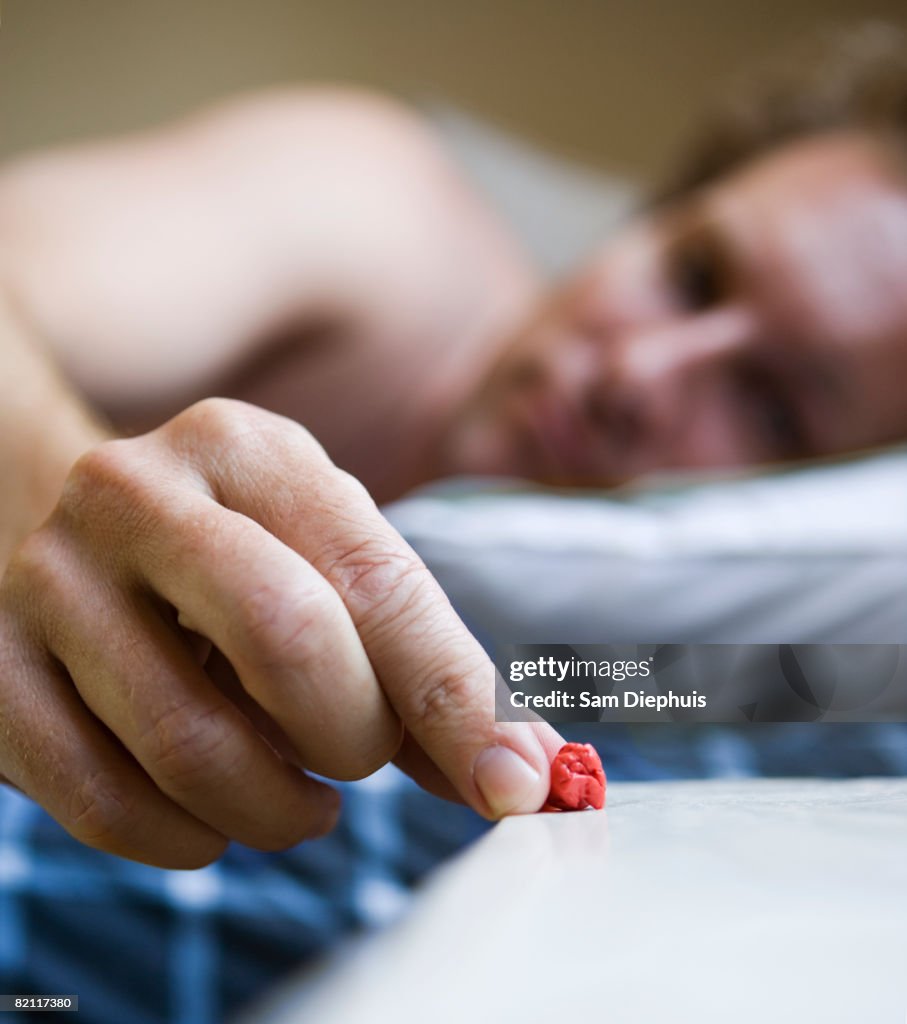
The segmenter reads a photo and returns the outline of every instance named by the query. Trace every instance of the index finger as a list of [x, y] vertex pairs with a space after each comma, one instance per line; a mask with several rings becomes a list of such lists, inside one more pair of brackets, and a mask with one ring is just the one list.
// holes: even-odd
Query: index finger
[[[415, 740], [470, 805], [487, 817], [538, 811], [548, 794], [550, 761], [563, 742], [547, 724], [494, 722], [494, 667], [481, 647], [468, 631], [421, 560], [380, 513], [362, 484], [333, 466], [317, 442], [295, 422], [249, 407], [240, 407], [245, 426], [238, 426], [236, 403], [210, 403], [201, 415], [222, 420], [204, 425], [210, 459], [198, 465], [221, 504], [252, 519], [296, 551], [328, 580], [344, 602], [388, 699]], [[221, 437], [222, 457], [212, 447], [212, 438]]]

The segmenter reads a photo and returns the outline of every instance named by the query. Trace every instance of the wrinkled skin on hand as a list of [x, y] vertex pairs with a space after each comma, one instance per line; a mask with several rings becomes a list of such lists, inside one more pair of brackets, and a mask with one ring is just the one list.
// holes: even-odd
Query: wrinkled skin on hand
[[385, 520], [361, 484], [334, 466], [316, 440], [296, 422], [240, 402], [209, 398], [140, 437], [102, 442], [75, 462], [52, 516], [14, 551], [0, 585], [0, 775], [34, 799], [83, 843], [165, 868], [198, 867], [218, 857], [231, 839], [265, 850], [281, 849], [331, 829], [340, 810], [337, 791], [308, 772], [338, 780], [361, 778], [393, 760], [434, 793], [467, 802], [486, 817], [537, 811], [548, 789], [548, 765], [561, 740], [550, 726], [499, 726], [493, 717], [493, 668], [419, 559]]

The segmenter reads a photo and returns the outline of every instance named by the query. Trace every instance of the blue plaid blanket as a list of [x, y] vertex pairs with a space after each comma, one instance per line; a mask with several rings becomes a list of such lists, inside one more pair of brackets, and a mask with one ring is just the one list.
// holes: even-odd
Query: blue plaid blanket
[[[332, 835], [281, 854], [263, 854], [234, 845], [219, 862], [196, 872], [168, 872], [123, 861], [80, 846], [28, 799], [0, 786], [0, 993], [77, 994], [81, 1002], [77, 1020], [99, 1024], [211, 1024], [222, 1021], [262, 993], [289, 970], [321, 954], [349, 935], [389, 923], [405, 908], [413, 885], [430, 869], [479, 835], [487, 826], [469, 810], [434, 799], [390, 767], [361, 783], [342, 786], [345, 805], [340, 825]], [[907, 726], [765, 725], [741, 729], [659, 725], [646, 727], [588, 726], [570, 731], [570, 738], [596, 742], [611, 780], [780, 775], [907, 775]], [[23, 1020], [32, 1024], [44, 1014], [29, 1013]]]

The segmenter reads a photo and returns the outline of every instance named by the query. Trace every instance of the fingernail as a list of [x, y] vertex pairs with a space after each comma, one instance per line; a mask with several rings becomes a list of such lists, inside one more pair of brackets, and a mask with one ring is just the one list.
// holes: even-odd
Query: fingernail
[[509, 747], [496, 745], [485, 749], [476, 760], [473, 773], [476, 784], [495, 817], [533, 809], [526, 805], [538, 785], [540, 773]]

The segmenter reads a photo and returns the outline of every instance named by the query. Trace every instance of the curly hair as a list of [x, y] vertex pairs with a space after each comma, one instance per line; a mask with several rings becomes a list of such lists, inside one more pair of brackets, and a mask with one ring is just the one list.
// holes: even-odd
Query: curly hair
[[657, 202], [669, 201], [720, 178], [765, 151], [803, 136], [849, 128], [864, 129], [896, 143], [898, 149], [907, 153], [907, 31], [892, 23], [874, 20], [846, 27], [827, 28], [735, 79], [705, 120], [704, 125], [676, 169], [656, 195]]

